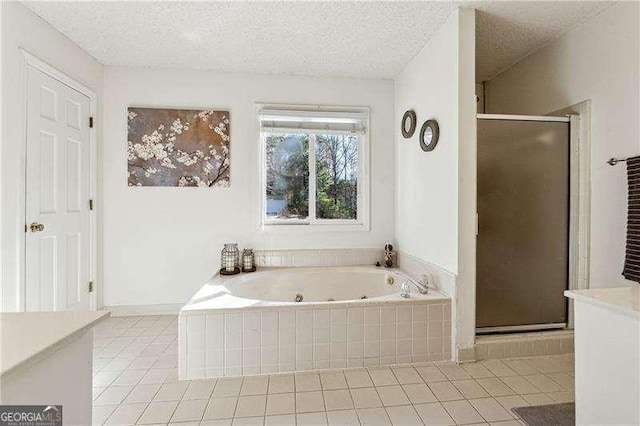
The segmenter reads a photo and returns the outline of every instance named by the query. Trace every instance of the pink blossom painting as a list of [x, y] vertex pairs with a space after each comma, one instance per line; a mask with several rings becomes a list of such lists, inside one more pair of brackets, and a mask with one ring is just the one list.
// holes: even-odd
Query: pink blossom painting
[[229, 187], [230, 165], [229, 151], [230, 137], [229, 111], [170, 109], [143, 108], [129, 107], [128, 112], [128, 186]]

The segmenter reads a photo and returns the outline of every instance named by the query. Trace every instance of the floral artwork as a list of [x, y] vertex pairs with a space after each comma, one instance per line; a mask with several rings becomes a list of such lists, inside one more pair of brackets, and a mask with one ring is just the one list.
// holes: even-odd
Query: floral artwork
[[128, 108], [128, 186], [229, 187], [229, 168], [230, 164], [229, 151], [230, 138], [229, 133], [229, 111], [138, 108]]

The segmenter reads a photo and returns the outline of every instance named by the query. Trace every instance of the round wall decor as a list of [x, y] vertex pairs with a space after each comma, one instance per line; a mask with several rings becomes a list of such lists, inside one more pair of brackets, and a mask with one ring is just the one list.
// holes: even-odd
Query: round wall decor
[[426, 121], [423, 125], [421, 129], [419, 141], [422, 150], [426, 152], [432, 151], [436, 146], [438, 142], [439, 136], [439, 127], [437, 121], [431, 119]]
[[413, 110], [409, 110], [404, 113], [402, 120], [401, 127], [402, 134], [404, 138], [408, 138], [412, 137], [415, 131], [416, 127], [417, 120], [415, 112]]

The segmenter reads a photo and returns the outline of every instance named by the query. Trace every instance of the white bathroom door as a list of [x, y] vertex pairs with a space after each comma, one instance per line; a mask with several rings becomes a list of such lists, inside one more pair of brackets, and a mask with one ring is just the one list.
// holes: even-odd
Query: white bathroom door
[[26, 217], [25, 298], [27, 311], [89, 310], [90, 250], [90, 215], [89, 208], [90, 186], [90, 99], [47, 74], [29, 65], [28, 69], [25, 213]]

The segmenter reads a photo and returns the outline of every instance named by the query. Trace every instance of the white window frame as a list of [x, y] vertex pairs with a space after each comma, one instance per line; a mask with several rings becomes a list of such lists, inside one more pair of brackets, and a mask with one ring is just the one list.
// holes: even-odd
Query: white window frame
[[290, 111], [300, 111], [302, 116], [305, 111], [326, 111], [329, 116], [331, 112], [353, 112], [366, 114], [366, 124], [364, 133], [358, 133], [357, 219], [322, 219], [316, 218], [316, 154], [315, 150], [316, 136], [320, 134], [352, 134], [352, 132], [331, 130], [318, 130], [277, 128], [284, 133], [303, 133], [309, 135], [309, 217], [305, 219], [268, 219], [266, 213], [267, 200], [266, 191], [266, 133], [276, 133], [276, 131], [264, 131], [259, 127], [260, 177], [260, 225], [263, 230], [275, 232], [297, 232], [370, 231], [370, 124], [369, 108], [363, 107], [354, 108], [348, 107], [257, 104], [258, 127], [260, 124], [260, 109], [280, 109]]

